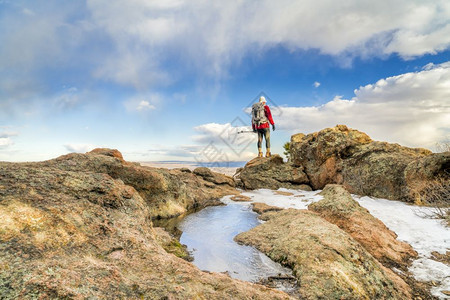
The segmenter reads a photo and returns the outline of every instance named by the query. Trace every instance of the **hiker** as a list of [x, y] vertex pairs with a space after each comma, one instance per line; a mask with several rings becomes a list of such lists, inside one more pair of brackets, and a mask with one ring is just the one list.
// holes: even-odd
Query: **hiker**
[[262, 141], [264, 136], [266, 143], [266, 157], [271, 157], [270, 148], [270, 127], [269, 122], [272, 126], [272, 128], [275, 132], [275, 127], [274, 123], [269, 106], [266, 105], [266, 100], [264, 96], [261, 96], [258, 103], [253, 104], [252, 109], [252, 125], [253, 131], [258, 133], [258, 141], [257, 145], [258, 149], [258, 157], [263, 157], [262, 146]]

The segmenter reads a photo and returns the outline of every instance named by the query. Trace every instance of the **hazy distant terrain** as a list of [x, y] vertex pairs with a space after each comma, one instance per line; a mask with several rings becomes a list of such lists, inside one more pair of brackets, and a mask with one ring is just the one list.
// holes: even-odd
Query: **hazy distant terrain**
[[191, 171], [198, 167], [209, 167], [212, 171], [224, 174], [229, 176], [233, 176], [238, 168], [244, 166], [246, 162], [226, 162], [203, 164], [194, 162], [184, 161], [149, 161], [145, 162], [138, 162], [143, 166], [147, 166], [151, 167], [172, 169], [179, 168], [189, 168]]

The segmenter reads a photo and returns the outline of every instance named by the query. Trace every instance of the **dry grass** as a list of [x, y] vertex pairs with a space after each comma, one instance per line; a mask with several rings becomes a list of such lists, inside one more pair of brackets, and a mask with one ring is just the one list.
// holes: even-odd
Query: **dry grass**
[[416, 203], [419, 204], [431, 207], [430, 213], [420, 213], [421, 217], [422, 216], [441, 219], [446, 220], [447, 226], [450, 226], [450, 181], [448, 178], [440, 177], [432, 181], [427, 182], [425, 186], [417, 189]]
[[441, 142], [436, 144], [436, 152], [440, 153], [443, 152], [449, 152], [450, 150], [450, 141], [448, 142]]

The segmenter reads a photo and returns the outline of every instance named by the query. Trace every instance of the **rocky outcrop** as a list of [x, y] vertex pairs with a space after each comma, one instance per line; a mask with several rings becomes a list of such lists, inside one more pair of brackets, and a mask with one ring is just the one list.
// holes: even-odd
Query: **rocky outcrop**
[[89, 153], [94, 154], [96, 154], [113, 157], [118, 159], [122, 162], [125, 162], [121, 153], [121, 152], [116, 149], [102, 148], [96, 148]]
[[252, 210], [257, 213], [260, 214], [261, 214], [272, 211], [280, 211], [284, 209], [282, 208], [268, 205], [264, 203], [255, 202], [251, 204], [252, 206]]
[[[235, 280], [224, 274], [203, 272], [184, 260], [166, 252], [160, 244], [164, 244], [167, 239], [156, 238], [151, 219], [154, 209], [163, 197], [179, 201], [191, 189], [211, 189], [195, 196], [192, 203], [210, 195], [220, 195], [211, 187], [204, 187], [207, 182], [193, 174], [189, 177], [180, 176], [177, 172], [161, 171], [124, 163], [119, 158], [96, 153], [85, 155], [70, 155], [48, 162], [28, 164], [0, 163], [0, 298], [5, 299], [290, 299], [286, 294], [258, 285]], [[125, 182], [132, 183], [141, 190], [148, 199], [143, 199], [137, 189]]]
[[264, 214], [263, 217], [267, 222], [239, 235], [235, 238], [238, 242], [254, 246], [274, 260], [293, 268], [295, 275], [300, 283], [299, 292], [304, 299], [411, 299], [409, 287], [395, 274], [386, 270], [365, 248], [344, 231], [312, 212], [304, 210], [287, 209], [280, 212], [272, 212]]
[[419, 204], [423, 204], [422, 201], [426, 204], [448, 205], [450, 197], [450, 152], [443, 153], [435, 153], [423, 158], [412, 162], [406, 167], [404, 172], [405, 182], [405, 186], [404, 193], [408, 199], [414, 199]]
[[256, 158], [248, 162], [245, 167], [238, 171], [235, 177], [237, 180], [239, 186], [245, 189], [255, 189], [264, 188], [268, 189], [289, 188], [303, 188], [305, 183], [308, 183], [309, 181], [306, 175], [303, 171], [302, 167], [294, 167], [288, 163], [284, 163], [282, 158], [278, 155], [273, 155], [269, 158]]
[[290, 162], [284, 163], [280, 156], [274, 155], [270, 158], [256, 158], [247, 163], [244, 168], [240, 169], [234, 177], [238, 186], [244, 189], [256, 189], [261, 188], [276, 189], [280, 188], [307, 189], [322, 189], [328, 184], [341, 184], [352, 193], [410, 202], [423, 203], [424, 195], [429, 193], [428, 188], [437, 178], [444, 183], [442, 194], [448, 195], [450, 191], [450, 152], [440, 153], [433, 153], [427, 149], [405, 147], [395, 144], [374, 141], [366, 134], [357, 130], [351, 129], [344, 125], [338, 125], [333, 128], [329, 128], [307, 135], [300, 133], [292, 136], [290, 146]]
[[225, 185], [233, 187], [235, 187], [235, 183], [233, 179], [230, 177], [219, 173], [213, 172], [208, 168], [204, 167], [199, 167], [195, 169], [194, 168], [193, 173], [201, 177], [205, 180], [209, 182], [211, 182], [218, 185]]
[[113, 178], [122, 180], [125, 184], [134, 187], [144, 199], [149, 207], [153, 218], [165, 218], [180, 215], [191, 209], [217, 204], [219, 199], [224, 196], [238, 193], [234, 187], [234, 183], [231, 177], [205, 170], [198, 170], [197, 174], [178, 169], [171, 170], [158, 168], [145, 167], [135, 163], [126, 162], [119, 151], [110, 149], [96, 149], [85, 154], [74, 153], [62, 156], [52, 160], [42, 162], [22, 164], [24, 166], [35, 168], [51, 168], [65, 171], [82, 172], [90, 172], [102, 174], [107, 174]]
[[307, 135], [292, 135], [290, 147], [292, 162], [294, 167], [303, 169], [309, 180], [309, 184], [315, 189], [323, 189], [326, 184], [333, 183], [341, 184], [352, 193], [399, 200], [410, 201], [416, 200], [415, 196], [417, 183], [424, 184], [434, 177], [443, 176], [450, 181], [450, 152], [433, 154], [429, 150], [418, 148], [408, 148], [395, 144], [373, 141], [365, 133], [348, 128], [344, 125], [339, 125], [333, 128], [329, 128]]
[[387, 267], [395, 267], [405, 269], [409, 265], [411, 258], [415, 258], [417, 254], [409, 244], [397, 240], [397, 235], [386, 227], [380, 220], [374, 217], [364, 208], [360, 206], [342, 186], [336, 185], [327, 185], [321, 193], [325, 199], [309, 205], [308, 209], [317, 213], [329, 222], [334, 224], [349, 234], [357, 241], [373, 256]]

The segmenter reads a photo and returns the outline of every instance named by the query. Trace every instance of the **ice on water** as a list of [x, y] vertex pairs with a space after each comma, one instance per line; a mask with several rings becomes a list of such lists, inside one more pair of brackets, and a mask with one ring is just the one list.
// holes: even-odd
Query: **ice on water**
[[194, 257], [194, 263], [199, 269], [217, 272], [227, 272], [231, 277], [252, 282], [256, 282], [263, 278], [280, 274], [292, 274], [291, 270], [280, 265], [272, 261], [265, 255], [252, 247], [237, 244], [233, 239], [238, 234], [248, 230], [256, 226], [260, 223], [257, 217], [256, 213], [252, 212], [249, 205], [240, 205], [240, 203], [230, 203], [226, 206], [208, 207], [196, 213], [189, 215], [179, 224], [179, 228], [183, 233], [180, 239], [180, 242], [187, 245]]

